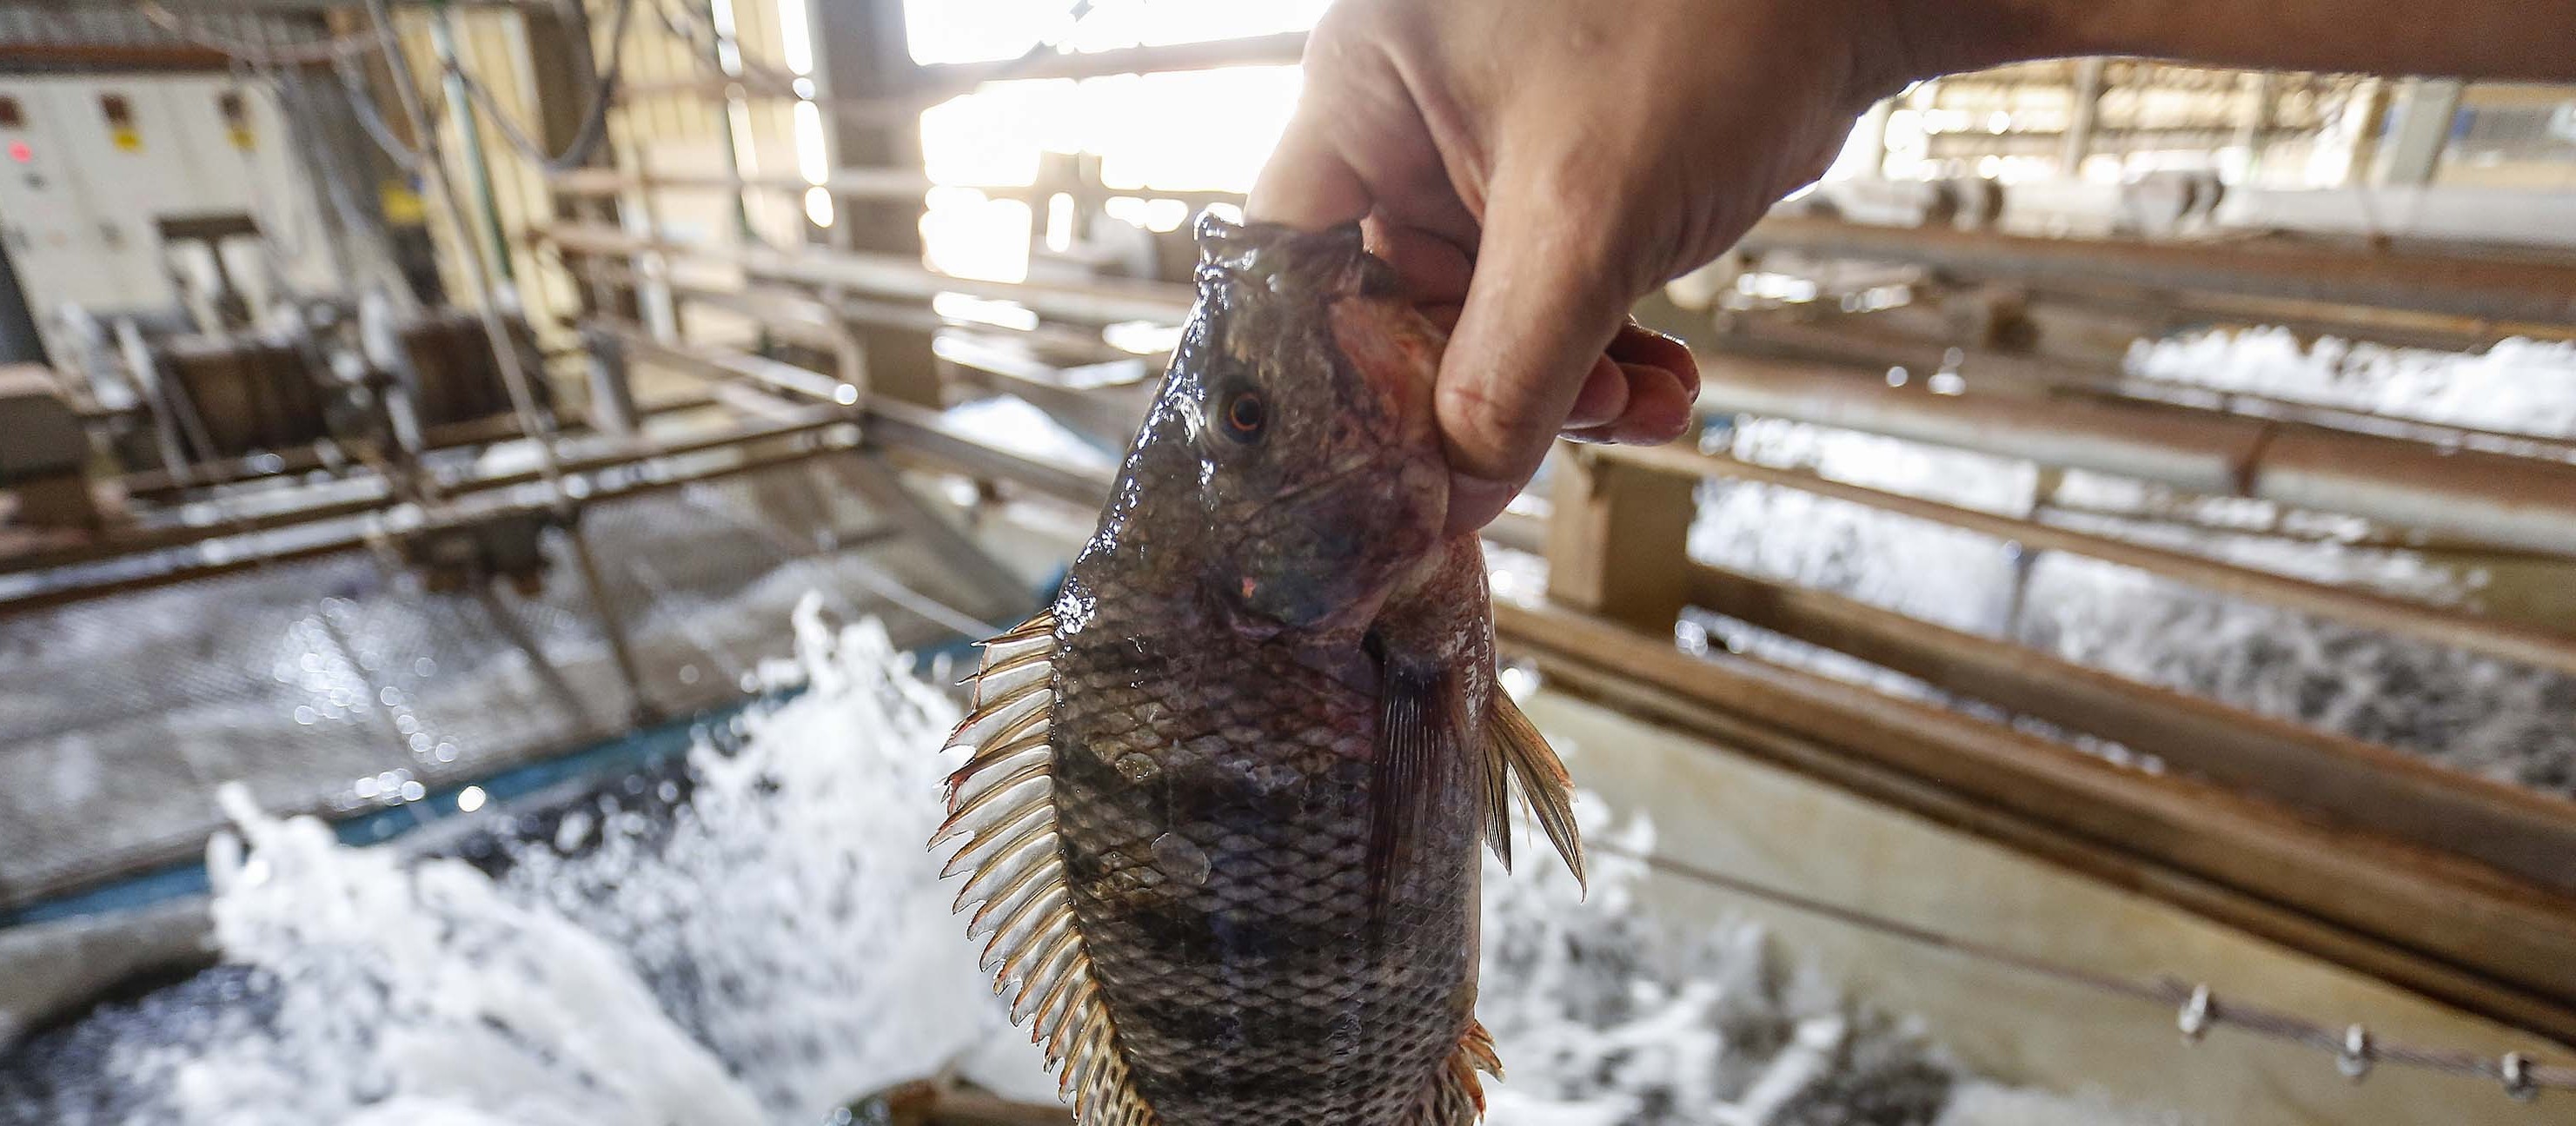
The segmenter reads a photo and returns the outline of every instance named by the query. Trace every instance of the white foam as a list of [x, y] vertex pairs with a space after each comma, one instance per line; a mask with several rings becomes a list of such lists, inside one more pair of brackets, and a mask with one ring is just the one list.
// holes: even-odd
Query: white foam
[[[222, 955], [273, 977], [274, 1012], [221, 1011], [196, 1035], [119, 1052], [116, 1067], [151, 1103], [136, 1120], [206, 1126], [286, 1122], [378, 1126], [569, 1126], [607, 1122], [708, 1126], [816, 1122], [849, 1098], [950, 1067], [1015, 1097], [1051, 1101], [1054, 1092], [1024, 1034], [1007, 1030], [923, 846], [939, 810], [937, 783], [952, 758], [933, 751], [958, 711], [912, 672], [873, 622], [832, 630], [810, 600], [796, 615], [799, 662], [767, 668], [770, 681], [804, 680], [807, 690], [773, 711], [746, 717], [739, 751], [693, 750], [690, 792], [667, 818], [607, 807], [574, 810], [575, 830], [541, 834], [498, 881], [457, 860], [406, 863], [394, 850], [342, 847], [318, 821], [266, 817], [238, 787], [225, 796], [238, 830], [209, 846]], [[1493, 1096], [1498, 1126], [1632, 1122], [1643, 1106], [1673, 1107], [1678, 1126], [1737, 1126], [1790, 1106], [1831, 1108], [1867, 1089], [1873, 1105], [1936, 1113], [1955, 1073], [1916, 1027], [1870, 1014], [1827, 983], [1782, 963], [1759, 931], [1745, 926], [1677, 937], [1648, 921], [1635, 896], [1640, 866], [1597, 853], [1589, 899], [1535, 847], [1517, 876], [1488, 869], [1481, 1010], [1513, 1075]], [[1639, 849], [1652, 844], [1648, 826], [1602, 824], [1599, 802], [1584, 802], [1587, 835]], [[1823, 1084], [1823, 1053], [1836, 1054], [1838, 1078]]]

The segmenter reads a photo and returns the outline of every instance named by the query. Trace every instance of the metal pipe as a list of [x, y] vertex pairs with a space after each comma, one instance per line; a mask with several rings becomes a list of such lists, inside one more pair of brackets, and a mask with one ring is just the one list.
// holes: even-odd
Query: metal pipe
[[2482, 618], [2437, 607], [2241, 567], [2193, 555], [1838, 482], [1815, 476], [1669, 447], [1604, 446], [1595, 453], [1681, 475], [1725, 477], [1796, 490], [1975, 532], [2037, 550], [2058, 550], [2136, 568], [2216, 592], [2334, 618], [2373, 629], [2576, 675], [2576, 638], [2513, 623]]
[[[504, 282], [513, 280], [514, 268], [507, 250], [507, 238], [499, 222], [495, 190], [480, 130], [460, 66], [451, 12], [445, 3], [433, 4], [429, 32], [441, 70], [444, 95], [462, 150], [462, 157], [482, 210], [483, 223], [477, 233], [485, 240], [489, 264]], [[435, 149], [426, 120], [416, 120], [413, 125], [423, 138], [422, 146], [435, 162]], [[410, 82], [407, 58], [397, 66], [397, 81]], [[465, 227], [458, 227], [460, 237], [469, 237]], [[398, 44], [391, 51], [399, 55]]]
[[1164, 283], [1091, 281], [995, 282], [944, 275], [904, 256], [808, 247], [795, 252], [723, 247], [638, 236], [592, 224], [549, 224], [530, 231], [567, 252], [621, 258], [645, 252], [663, 252], [741, 268], [749, 273], [817, 286], [833, 286], [894, 297], [927, 298], [946, 292], [1017, 303], [1050, 317], [1096, 323], [1146, 320], [1170, 323], [1184, 319], [1195, 298], [1188, 286]]
[[[246, 532], [279, 530], [384, 510], [400, 501], [390, 482], [377, 478], [359, 481], [366, 489], [357, 495], [270, 512], [232, 513], [215, 522], [156, 525], [72, 545], [24, 552], [0, 558], [0, 576], [92, 563], [118, 556], [191, 545]], [[847, 423], [844, 414], [791, 407], [793, 417], [782, 422], [638, 448], [621, 440], [606, 452], [572, 457], [558, 462], [564, 473], [591, 473], [724, 448], [799, 437]], [[441, 484], [447, 500], [545, 480], [542, 470], [532, 469], [474, 476]]]
[[2366, 251], [2281, 241], [2204, 244], [2116, 239], [2041, 238], [1930, 227], [1879, 227], [1833, 220], [1777, 216], [1759, 222], [1738, 246], [1754, 254], [1779, 251], [1921, 265], [1945, 272], [2037, 283], [2102, 283], [2387, 307], [2510, 321], [2576, 324], [2576, 266], [2563, 261], [2517, 260]]
[[[639, 721], [653, 715], [641, 672], [623, 627], [604, 598], [605, 587], [595, 559], [577, 523], [578, 506], [564, 488], [551, 433], [538, 410], [531, 382], [522, 364], [516, 338], [500, 315], [486, 261], [467, 233], [473, 229], [446, 173], [438, 139], [421, 103], [415, 75], [395, 33], [388, 0], [367, 0], [371, 23], [407, 119], [418, 136], [423, 156], [419, 173], [427, 180], [459, 235], [467, 279], [475, 298], [476, 310], [524, 432], [535, 445], [554, 508], [561, 521], [588, 601], [596, 614]], [[485, 219], [497, 236], [498, 218], [487, 195]], [[507, 254], [495, 249], [503, 277], [507, 278]], [[470, 102], [456, 97], [455, 102], [470, 118]], [[444, 49], [449, 67], [454, 67], [452, 43]]]
[[[352, 518], [350, 530], [296, 540], [291, 546], [246, 548], [222, 554], [217, 562], [204, 562], [141, 575], [124, 574], [85, 585], [27, 587], [0, 582], [0, 617], [119, 593], [240, 572], [264, 566], [360, 549], [385, 532], [382, 522]], [[593, 484], [590, 499], [596, 503], [781, 467], [852, 448], [853, 440], [823, 433], [816, 445], [771, 453], [747, 454], [738, 460], [649, 479], [632, 477], [617, 485]], [[477, 506], [452, 504], [439, 516], [400, 528], [406, 533], [552, 509], [550, 504], [519, 505], [499, 502]], [[848, 426], [848, 419], [836, 417], [815, 425], [821, 429]], [[217, 539], [224, 533], [243, 534], [235, 529], [220, 529], [204, 539]], [[537, 477], [522, 473], [514, 483], [525, 484]]]
[[2576, 557], [2576, 465], [2471, 450], [2449, 451], [2399, 439], [2282, 425], [2268, 419], [2179, 415], [2165, 408], [2135, 404], [1897, 393], [1848, 369], [1711, 354], [1703, 356], [1701, 408], [1772, 416], [2073, 468], [2120, 474], [2208, 495], [2245, 497], [2348, 514], [2495, 545]]

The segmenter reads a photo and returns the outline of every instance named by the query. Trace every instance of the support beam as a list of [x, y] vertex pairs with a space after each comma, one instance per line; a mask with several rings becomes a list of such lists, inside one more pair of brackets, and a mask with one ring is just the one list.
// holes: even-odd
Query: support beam
[[2078, 59], [2075, 63], [2070, 95], [2071, 102], [2069, 122], [2061, 139], [2060, 174], [2063, 179], [2081, 179], [2083, 161], [2091, 152], [2104, 84], [2105, 58], [2094, 56]]
[[2401, 83], [2388, 112], [2388, 123], [2370, 169], [2372, 183], [2391, 186], [2420, 186], [2430, 183], [2449, 138], [2465, 84], [2458, 79], [2408, 78]]
[[1553, 469], [1552, 513], [1546, 537], [1549, 599], [1647, 632], [1669, 635], [1688, 596], [1686, 535], [1696, 509], [1692, 501], [1697, 481], [1598, 457], [1591, 447], [1566, 446]]
[[[929, 83], [909, 52], [902, 0], [850, 0], [811, 6], [819, 93], [837, 99], [905, 100], [917, 96]], [[930, 332], [874, 324], [858, 330], [851, 365], [864, 369], [872, 395], [936, 408], [942, 403]], [[917, 116], [846, 115], [828, 109], [829, 167], [861, 170], [876, 176], [926, 179]], [[924, 247], [919, 227], [927, 207], [922, 194], [907, 197], [843, 197], [829, 239], [844, 249], [919, 263]]]
[[[1507, 648], [1622, 674], [1632, 683], [1928, 781], [1996, 809], [2049, 826], [2072, 840], [2123, 849], [2162, 868], [2282, 904], [2376, 940], [2379, 970], [2403, 972], [2405, 983], [2460, 1003], [2512, 1008], [2526, 1028], [2564, 1038], [2576, 1033], [2576, 898], [2545, 894], [2468, 863], [2361, 834], [2333, 831], [2289, 816], [2276, 807], [2194, 781], [2127, 770], [2067, 747], [1932, 706], [1746, 658], [1705, 659], [1678, 652], [1666, 641], [1563, 608], [1496, 602], [1496, 621]], [[2468, 968], [2469, 982], [2442, 971]]]
[[1762, 415], [2031, 460], [2045, 465], [2118, 474], [2205, 495], [2255, 498], [2312, 510], [2336, 512], [2497, 546], [2576, 557], [2576, 465], [2475, 450], [2450, 451], [2402, 439], [2281, 424], [2258, 418], [2184, 416], [2155, 405], [2100, 401], [2038, 401], [2012, 396], [1908, 394], [1851, 369], [1712, 354], [1702, 356], [1701, 410]]
[[1879, 227], [1825, 219], [1772, 216], [1758, 224], [1738, 246], [1751, 253], [1793, 251], [1804, 255], [1912, 264], [1969, 277], [2049, 283], [2109, 284], [2406, 309], [2496, 320], [2576, 325], [2576, 263], [2374, 251], [2282, 240], [2203, 243], [2032, 237], [1944, 229]]
[[2011, 641], [1960, 632], [1836, 595], [1702, 564], [1690, 569], [1691, 604], [1911, 676], [1940, 688], [2151, 753], [2186, 772], [2349, 827], [2377, 831], [2409, 843], [2470, 858], [2542, 885], [2576, 892], [2576, 804], [2433, 765], [2415, 756], [2074, 664]]
[[1796, 490], [1983, 534], [2033, 550], [2059, 550], [2143, 570], [2221, 594], [2332, 618], [2402, 636], [2576, 675], [2576, 638], [2368, 592], [2258, 571], [2198, 556], [1829, 480], [1818, 476], [1666, 447], [1604, 447], [1601, 454], [1690, 478], [1718, 476]]

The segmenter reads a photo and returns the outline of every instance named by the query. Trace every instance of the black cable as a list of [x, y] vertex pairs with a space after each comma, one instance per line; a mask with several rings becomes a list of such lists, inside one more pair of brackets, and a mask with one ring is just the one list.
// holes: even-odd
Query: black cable
[[[2183, 1013], [2186, 1036], [2225, 1023], [2262, 1037], [2337, 1053], [2344, 1051], [2358, 1025], [2338, 1029], [2300, 1017], [2244, 1003], [2217, 1000], [2208, 989], [2171, 978], [2142, 981], [2058, 963], [1975, 940], [1966, 939], [1649, 852], [1596, 841], [1589, 849], [1635, 860], [1664, 873], [1875, 933], [2127, 1000], [2175, 1006]], [[2542, 1089], [2576, 1091], [2576, 1066], [2540, 1063], [2519, 1052], [2497, 1057], [2450, 1049], [2433, 1049], [2392, 1042], [2373, 1043], [2364, 1036], [2368, 1059], [2502, 1084], [2506, 1092], [2523, 1099]]]
[[579, 127], [563, 154], [548, 154], [506, 113], [483, 83], [460, 66], [452, 69], [472, 99], [483, 107], [515, 150], [550, 174], [587, 166], [606, 133], [606, 122], [621, 84], [628, 30], [636, 0], [620, 0], [613, 23], [609, 65], [595, 82]]

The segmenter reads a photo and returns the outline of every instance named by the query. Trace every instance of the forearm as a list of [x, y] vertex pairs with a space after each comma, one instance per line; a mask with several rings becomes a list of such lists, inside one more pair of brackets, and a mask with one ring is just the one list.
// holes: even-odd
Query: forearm
[[1894, 0], [1904, 35], [1917, 45], [1912, 67], [1929, 75], [2027, 59], [2088, 55], [2140, 55], [2255, 68], [2531, 80], [2576, 80], [2576, 0], [2457, 0], [2443, 5], [2414, 0], [1968, 0]]

